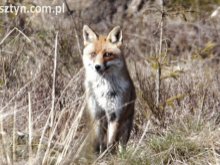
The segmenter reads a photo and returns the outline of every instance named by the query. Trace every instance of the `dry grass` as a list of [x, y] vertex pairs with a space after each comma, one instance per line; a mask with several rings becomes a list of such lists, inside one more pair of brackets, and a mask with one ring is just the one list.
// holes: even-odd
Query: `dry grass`
[[[130, 6], [128, 2], [123, 0], [119, 2], [101, 1], [90, 3], [83, 3], [66, 1], [74, 11], [72, 15], [63, 14], [56, 17], [52, 15], [0, 15], [0, 160], [0, 164], [105, 164], [220, 164], [220, 98], [220, 90], [219, 35], [220, 25], [219, 19], [210, 19], [209, 14], [216, 7], [214, 2], [209, 6], [207, 11], [194, 11], [194, 9], [203, 9], [204, 6], [193, 3], [196, 7], [191, 9], [174, 5], [168, 2], [165, 6], [165, 15], [162, 29], [160, 28], [161, 16], [160, 7], [151, 2], [144, 2], [135, 7]], [[137, 94], [135, 123], [131, 138], [126, 152], [114, 155], [106, 154], [98, 156], [93, 153], [90, 144], [92, 134], [88, 127], [88, 120], [85, 116], [85, 101], [83, 85], [83, 69], [81, 60], [82, 44], [81, 30], [84, 23], [89, 24], [96, 30], [106, 32], [116, 24], [122, 25], [124, 37], [124, 51], [130, 72], [136, 87]], [[160, 86], [160, 100], [157, 106], [157, 79], [158, 61], [161, 67]], [[93, 10], [97, 5], [104, 6]], [[11, 31], [16, 26], [17, 30]]]

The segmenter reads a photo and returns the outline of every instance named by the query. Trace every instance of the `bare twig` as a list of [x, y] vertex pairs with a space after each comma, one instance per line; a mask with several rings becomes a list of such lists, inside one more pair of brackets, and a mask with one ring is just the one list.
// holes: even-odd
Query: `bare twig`
[[70, 15], [74, 13], [74, 11], [70, 9], [70, 8], [66, 0], [63, 0], [65, 5], [67, 9], [68, 15]]
[[74, 27], [74, 31], [77, 42], [78, 50], [80, 55], [82, 56], [81, 48], [79, 40], [79, 36], [77, 32], [76, 27], [75, 19], [72, 14], [74, 13], [74, 11], [70, 9], [70, 8], [66, 0], [63, 0], [65, 5], [66, 6], [68, 15], [71, 15], [71, 17], [73, 21]]
[[161, 77], [161, 62], [160, 60], [162, 52], [163, 36], [163, 31], [164, 21], [163, 23], [165, 14], [164, 11], [164, 0], [160, 0], [162, 1], [161, 4], [161, 16], [160, 31], [160, 40], [159, 51], [158, 62], [158, 66], [156, 78], [156, 107], [159, 108], [160, 100], [160, 93]]

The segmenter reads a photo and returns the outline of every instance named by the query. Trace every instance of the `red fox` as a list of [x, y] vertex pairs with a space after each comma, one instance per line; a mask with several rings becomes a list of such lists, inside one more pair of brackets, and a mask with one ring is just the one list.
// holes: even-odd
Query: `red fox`
[[115, 150], [119, 142], [121, 149], [125, 149], [130, 136], [133, 124], [134, 112], [134, 107], [136, 96], [134, 86], [129, 74], [124, 57], [121, 50], [122, 44], [122, 32], [119, 26], [117, 26], [106, 36], [98, 36], [91, 28], [84, 24], [83, 31], [84, 46], [83, 55], [83, 62], [85, 70], [85, 85], [88, 110], [94, 124], [95, 139], [94, 144], [94, 150], [98, 153], [102, 153], [107, 148], [111, 150]]

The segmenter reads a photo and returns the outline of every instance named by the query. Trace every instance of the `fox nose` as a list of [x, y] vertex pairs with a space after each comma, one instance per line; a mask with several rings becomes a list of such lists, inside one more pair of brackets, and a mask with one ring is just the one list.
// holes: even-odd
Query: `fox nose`
[[101, 68], [101, 66], [99, 65], [95, 65], [96, 72], [97, 70], [98, 72]]

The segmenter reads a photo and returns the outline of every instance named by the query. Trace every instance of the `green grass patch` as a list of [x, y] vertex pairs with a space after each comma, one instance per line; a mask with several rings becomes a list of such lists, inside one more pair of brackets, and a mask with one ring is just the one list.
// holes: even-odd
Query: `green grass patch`
[[186, 162], [187, 161], [192, 157], [194, 157], [200, 153], [201, 151], [201, 147], [196, 143], [190, 140], [182, 133], [182, 134], [177, 132], [175, 133], [169, 132], [164, 135], [165, 136], [159, 136], [161, 137], [156, 136], [151, 139], [149, 144], [154, 154], [154, 160], [156, 164], [158, 163], [167, 164], [172, 162], [172, 160], [178, 160]]

